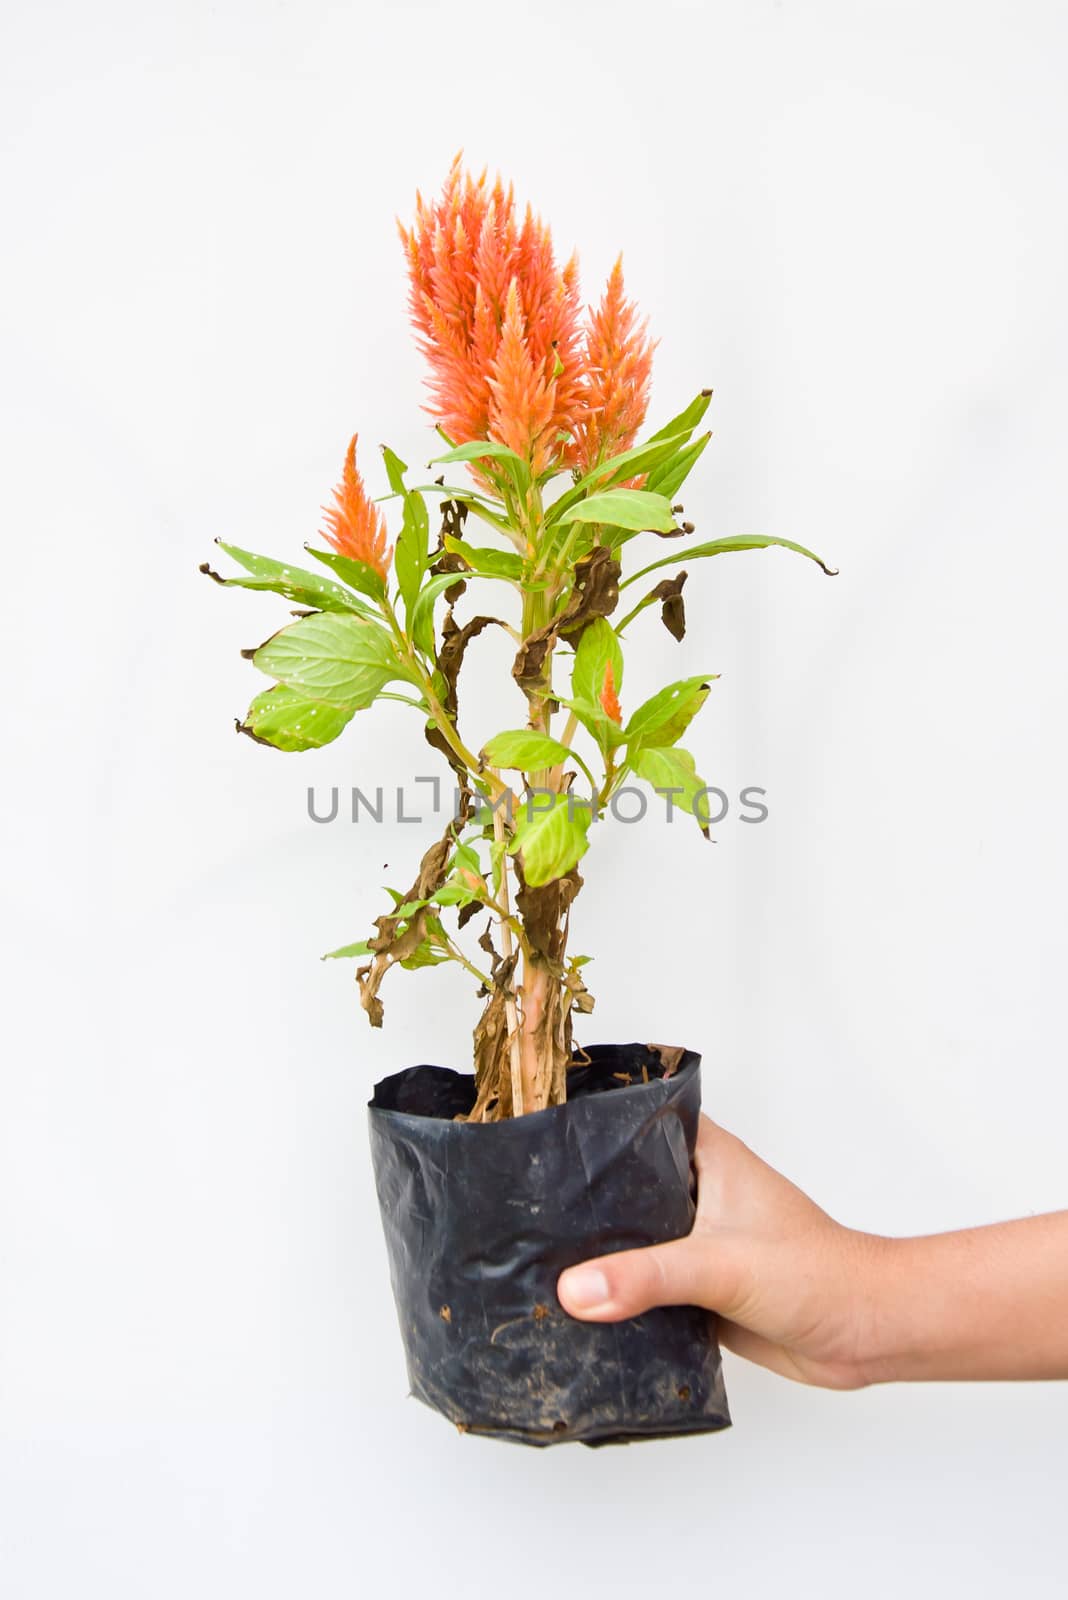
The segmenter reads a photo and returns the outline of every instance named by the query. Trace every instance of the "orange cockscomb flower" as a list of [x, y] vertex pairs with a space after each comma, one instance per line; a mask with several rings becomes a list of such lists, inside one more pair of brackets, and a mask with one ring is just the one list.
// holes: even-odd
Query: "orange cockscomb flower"
[[517, 282], [514, 278], [509, 285], [499, 343], [491, 365], [488, 380], [490, 395], [489, 431], [491, 436], [531, 462], [536, 473], [548, 464], [554, 408], [554, 393], [543, 366], [537, 364], [529, 348]]
[[414, 226], [400, 229], [408, 260], [411, 316], [430, 367], [431, 412], [448, 437], [458, 443], [489, 437], [518, 451], [538, 473], [562, 459], [581, 422], [585, 406], [586, 364], [580, 325], [577, 261], [573, 258], [561, 269], [556, 264], [549, 230], [528, 208], [520, 225], [512, 188], [465, 173], [456, 157], [439, 200], [429, 204], [418, 195]]
[[600, 305], [588, 313], [586, 336], [587, 380], [586, 407], [573, 454], [574, 463], [584, 472], [631, 447], [645, 416], [648, 404], [654, 344], [634, 304], [625, 298], [621, 257], [613, 267]]
[[383, 513], [369, 499], [355, 460], [357, 438], [354, 434], [346, 454], [341, 482], [334, 491], [335, 507], [323, 507], [326, 523], [321, 535], [338, 553], [365, 563], [386, 579], [392, 551], [386, 544], [386, 525]]
[[613, 667], [611, 661], [606, 661], [603, 683], [599, 698], [600, 706], [609, 718], [618, 725], [622, 723], [622, 712], [615, 685]]

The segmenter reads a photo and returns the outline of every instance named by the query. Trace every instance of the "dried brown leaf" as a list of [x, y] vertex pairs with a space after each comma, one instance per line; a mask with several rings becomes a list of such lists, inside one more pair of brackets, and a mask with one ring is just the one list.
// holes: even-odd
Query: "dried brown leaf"
[[661, 619], [668, 630], [676, 640], [681, 641], [684, 637], [686, 629], [685, 610], [681, 592], [689, 574], [683, 569], [675, 577], [663, 580], [651, 591], [653, 599], [661, 601]]

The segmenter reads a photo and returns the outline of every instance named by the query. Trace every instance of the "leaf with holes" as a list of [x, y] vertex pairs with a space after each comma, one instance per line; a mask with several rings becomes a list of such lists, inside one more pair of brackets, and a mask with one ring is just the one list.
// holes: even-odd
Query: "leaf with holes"
[[414, 681], [408, 669], [402, 664], [385, 629], [360, 617], [318, 614], [299, 621], [281, 630], [251, 654], [254, 665], [267, 675], [314, 700], [354, 710], [368, 706], [390, 680]]
[[709, 693], [709, 684], [719, 675], [705, 675], [681, 680], [666, 687], [637, 708], [625, 726], [624, 737], [629, 746], [671, 746], [680, 738], [703, 705]]
[[296, 753], [321, 748], [336, 739], [359, 708], [356, 704], [337, 705], [318, 700], [284, 685], [279, 684], [254, 698], [243, 722], [238, 724], [239, 730], [256, 740], [281, 751]]
[[299, 605], [317, 610], [353, 613], [371, 617], [371, 611], [350, 592], [336, 583], [315, 573], [216, 540], [218, 547], [247, 571], [248, 576], [224, 577], [214, 571], [207, 562], [199, 570], [220, 585], [275, 593]]

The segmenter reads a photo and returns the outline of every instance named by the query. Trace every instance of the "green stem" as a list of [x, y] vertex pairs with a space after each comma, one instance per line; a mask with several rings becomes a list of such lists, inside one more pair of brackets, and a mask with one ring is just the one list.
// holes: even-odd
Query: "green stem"
[[666, 566], [681, 562], [688, 558], [684, 550], [676, 554], [669, 555], [654, 562], [623, 580], [620, 584], [620, 591], [652, 572]]
[[653, 603], [651, 596], [645, 596], [639, 604], [635, 607], [619, 622], [613, 625], [618, 637], [634, 618], [643, 610]]
[[470, 974], [476, 978], [485, 989], [492, 991], [492, 981], [490, 977], [479, 970], [463, 953], [446, 934], [434, 941], [450, 958], [464, 967]]
[[506, 786], [491, 772], [481, 772], [478, 760], [462, 741], [454, 725], [434, 691], [431, 681], [416, 652], [400, 627], [394, 608], [386, 595], [382, 602], [382, 609], [402, 656], [417, 676], [432, 718], [446, 742], [475, 782], [488, 780], [494, 799], [505, 792]]
[[417, 701], [391, 691], [379, 691], [376, 699], [385, 699], [411, 706], [425, 714], [427, 708], [425, 701]]

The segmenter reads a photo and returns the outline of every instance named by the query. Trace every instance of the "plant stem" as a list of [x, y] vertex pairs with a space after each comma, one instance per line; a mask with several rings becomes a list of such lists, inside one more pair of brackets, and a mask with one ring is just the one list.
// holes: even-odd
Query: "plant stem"
[[382, 602], [383, 612], [404, 658], [418, 678], [432, 718], [450, 748], [473, 778], [487, 777], [494, 799], [504, 793], [506, 787], [493, 771], [481, 772], [478, 760], [462, 741], [451, 719], [435, 693], [429, 676], [399, 624], [394, 608], [386, 595]]
[[[525, 1106], [519, 1020], [513, 989], [505, 997], [505, 1008], [508, 1028], [513, 1116], [523, 1115]], [[499, 923], [503, 957], [509, 962], [514, 954], [512, 939], [507, 854], [502, 850], [500, 902], [505, 914]], [[495, 839], [500, 847], [504, 842], [504, 820], [499, 810], [493, 809], [493, 823]]]
[[652, 602], [650, 596], [646, 596], [619, 622], [613, 625], [617, 636], [621, 636], [624, 630], [642, 610], [646, 609]]
[[459, 947], [446, 934], [441, 942], [442, 947], [451, 959], [462, 965], [488, 991], [492, 991], [492, 979], [483, 973], [467, 958]]

